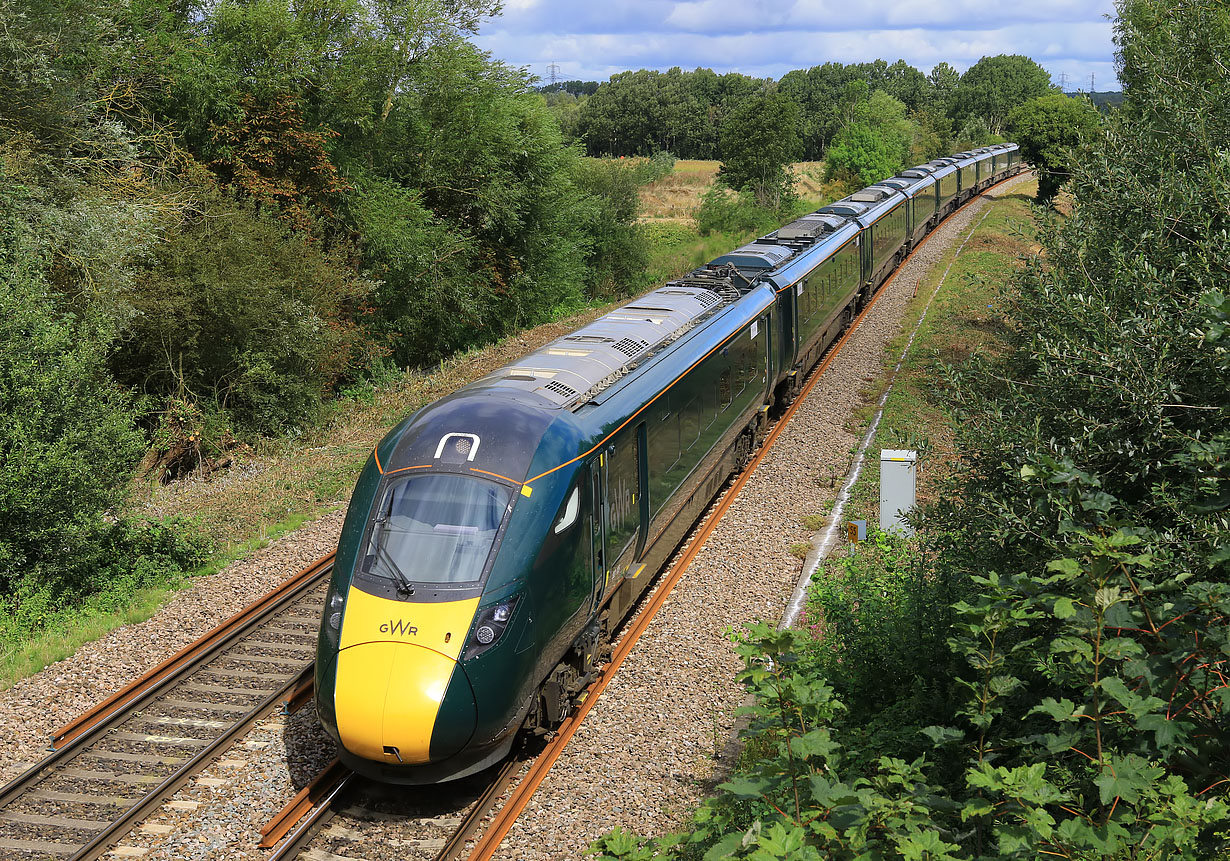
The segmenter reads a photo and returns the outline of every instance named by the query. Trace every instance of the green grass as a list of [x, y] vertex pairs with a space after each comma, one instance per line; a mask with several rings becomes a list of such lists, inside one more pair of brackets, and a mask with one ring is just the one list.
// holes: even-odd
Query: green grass
[[195, 578], [216, 573], [235, 561], [246, 557], [298, 528], [322, 512], [294, 514], [274, 524], [257, 523], [255, 535], [215, 555], [206, 565], [189, 575], [168, 578], [164, 582], [129, 591], [113, 590], [76, 606], [56, 608], [43, 617], [39, 631], [34, 634], [13, 630], [0, 639], [0, 691], [6, 690], [18, 681], [70, 656], [83, 645], [98, 639], [116, 628], [150, 619], [178, 590], [190, 585]]

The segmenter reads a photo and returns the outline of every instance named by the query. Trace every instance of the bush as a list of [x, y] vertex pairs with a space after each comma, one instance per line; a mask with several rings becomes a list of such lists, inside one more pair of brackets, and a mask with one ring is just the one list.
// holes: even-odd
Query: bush
[[144, 273], [121, 297], [135, 312], [113, 364], [120, 379], [152, 395], [186, 397], [227, 410], [244, 429], [272, 435], [313, 422], [325, 396], [340, 382], [360, 373], [377, 355], [371, 343], [353, 322], [372, 286], [349, 270], [342, 249], [334, 250], [258, 211], [256, 206], [207, 187], [199, 190], [199, 209], [165, 237]]
[[702, 236], [718, 233], [745, 234], [750, 233], [765, 233], [777, 228], [789, 217], [789, 208], [781, 209], [767, 208], [758, 204], [755, 195], [750, 191], [734, 192], [716, 183], [704, 192], [696, 216], [697, 228]]
[[589, 272], [587, 280], [592, 296], [608, 298], [629, 295], [641, 282], [649, 260], [648, 245], [637, 221], [640, 210], [639, 186], [670, 172], [675, 159], [667, 154], [664, 159], [635, 160], [631, 163], [608, 159], [579, 159], [573, 171], [575, 184], [590, 197], [589, 205], [583, 209], [582, 231], [589, 239], [590, 246], [586, 261]]
[[104, 516], [121, 501], [123, 485], [143, 448], [134, 400], [109, 377], [106, 362], [114, 330], [105, 320], [76, 317], [65, 310], [61, 300], [48, 290], [42, 273], [47, 255], [18, 213], [30, 202], [20, 187], [0, 185], [0, 465], [0, 592], [11, 593], [22, 576], [53, 577], [67, 588], [77, 588], [90, 573], [80, 558], [103, 541], [110, 528]]
[[925, 752], [921, 728], [945, 718], [952, 699], [952, 677], [956, 668], [946, 641], [953, 616], [950, 606], [955, 598], [947, 583], [934, 577], [928, 558], [912, 543], [875, 529], [853, 556], [831, 557], [815, 575], [801, 624], [809, 627], [816, 643], [802, 654], [809, 669], [835, 689], [836, 695], [849, 706], [853, 719], [845, 729], [859, 741], [853, 748], [882, 753], [912, 758]]

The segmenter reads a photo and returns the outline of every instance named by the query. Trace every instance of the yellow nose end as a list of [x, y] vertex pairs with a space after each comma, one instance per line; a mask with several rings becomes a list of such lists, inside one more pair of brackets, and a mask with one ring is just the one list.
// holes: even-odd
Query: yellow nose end
[[339, 654], [335, 701], [338, 731], [347, 751], [366, 759], [401, 764], [420, 764], [430, 761], [431, 738], [444, 696], [457, 665], [455, 661], [430, 649], [406, 643], [378, 642], [349, 647]]

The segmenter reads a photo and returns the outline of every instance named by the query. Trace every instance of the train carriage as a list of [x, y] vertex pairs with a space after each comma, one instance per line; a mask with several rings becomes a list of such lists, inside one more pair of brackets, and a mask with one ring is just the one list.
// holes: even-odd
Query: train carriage
[[937, 205], [936, 182], [926, 170], [910, 169], [877, 184], [872, 187], [883, 187], [898, 191], [905, 195], [908, 201], [907, 232], [907, 246], [911, 248], [917, 244], [933, 226], [937, 217]]
[[958, 195], [960, 190], [958, 168], [954, 159], [949, 158], [935, 159], [915, 169], [928, 169], [937, 184], [937, 208], [942, 219], [955, 210], [958, 203]]
[[977, 156], [972, 152], [958, 153], [954, 158], [958, 179], [958, 202], [962, 203], [971, 198], [977, 192], [978, 178]]

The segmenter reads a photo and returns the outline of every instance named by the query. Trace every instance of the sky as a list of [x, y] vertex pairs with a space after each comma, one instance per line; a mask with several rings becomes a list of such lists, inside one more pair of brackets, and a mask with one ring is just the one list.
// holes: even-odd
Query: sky
[[943, 60], [963, 72], [985, 55], [1016, 54], [1028, 55], [1051, 73], [1053, 84], [1065, 84], [1066, 91], [1119, 89], [1114, 67], [1113, 0], [834, 0], [507, 0], [501, 15], [484, 23], [475, 42], [498, 59], [524, 68], [549, 83], [553, 63], [558, 80], [606, 81], [615, 72], [639, 69], [699, 68], [779, 79], [787, 72], [833, 61], [846, 63], [902, 59], [926, 73]]

